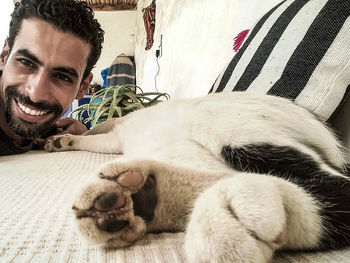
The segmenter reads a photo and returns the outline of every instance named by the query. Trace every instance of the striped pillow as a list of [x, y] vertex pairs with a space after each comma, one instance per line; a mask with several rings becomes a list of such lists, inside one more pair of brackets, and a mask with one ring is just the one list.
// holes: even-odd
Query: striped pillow
[[292, 100], [313, 112], [326, 121], [345, 97], [350, 83], [350, 0], [286, 0], [276, 6], [261, 18], [247, 36], [241, 47], [226, 68], [216, 80], [210, 92], [218, 92], [243, 91], [281, 96]]

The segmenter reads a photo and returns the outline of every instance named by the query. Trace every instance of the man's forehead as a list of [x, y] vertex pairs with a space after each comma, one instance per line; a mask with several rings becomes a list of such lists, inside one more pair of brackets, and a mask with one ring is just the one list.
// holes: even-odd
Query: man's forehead
[[80, 71], [85, 69], [91, 48], [89, 43], [69, 32], [65, 32], [42, 20], [30, 18], [32, 19], [24, 19], [20, 28], [20, 30], [14, 42], [13, 51], [20, 49], [25, 49], [36, 55], [41, 60], [48, 63], [61, 64], [60, 66], [78, 67]]

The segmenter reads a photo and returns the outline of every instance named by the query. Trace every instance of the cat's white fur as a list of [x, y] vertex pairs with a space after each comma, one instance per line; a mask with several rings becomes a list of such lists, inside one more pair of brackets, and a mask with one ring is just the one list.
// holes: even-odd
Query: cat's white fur
[[[285, 99], [237, 92], [211, 95], [205, 97], [180, 101], [168, 101], [130, 114], [125, 117], [111, 120], [99, 126], [82, 136], [66, 135], [49, 139], [45, 148], [50, 151], [71, 150], [83, 150], [110, 153], [122, 153], [123, 155], [103, 165], [100, 170], [100, 178], [83, 189], [74, 206], [79, 210], [90, 210], [100, 193], [111, 191], [119, 194], [125, 202], [118, 211], [117, 220], [127, 220], [130, 225], [114, 233], [110, 233], [100, 230], [95, 218], [85, 217], [78, 220], [80, 228], [85, 236], [92, 241], [120, 247], [131, 244], [141, 238], [145, 232], [158, 231], [186, 231], [184, 248], [189, 262], [268, 262], [272, 257], [276, 249], [286, 248], [299, 249], [309, 249], [316, 248], [324, 230], [319, 212], [321, 207], [318, 201], [303, 188], [290, 181], [271, 175], [237, 171], [227, 165], [221, 153], [224, 146], [235, 148], [251, 144], [269, 143], [274, 145], [290, 147], [308, 155], [332, 176], [344, 177], [339, 171], [344, 167], [344, 157], [339, 143], [327, 127], [307, 111]], [[133, 206], [131, 196], [141, 188], [150, 174], [155, 176], [158, 200], [152, 220], [148, 222], [133, 214]]]

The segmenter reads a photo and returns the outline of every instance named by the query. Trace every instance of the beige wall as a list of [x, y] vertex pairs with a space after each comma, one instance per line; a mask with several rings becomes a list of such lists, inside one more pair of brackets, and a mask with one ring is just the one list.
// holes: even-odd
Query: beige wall
[[[251, 28], [261, 16], [281, 0], [169, 0], [157, 0], [156, 22], [154, 36], [154, 43], [151, 50], [145, 51], [146, 36], [142, 16], [142, 9], [148, 6], [152, 0], [138, 0], [138, 10], [135, 55], [137, 67], [136, 72], [136, 83], [145, 91], [155, 91], [156, 87], [160, 91], [169, 93], [172, 99], [178, 99], [202, 96], [207, 94], [216, 78], [235, 54], [233, 50], [234, 39], [240, 31]], [[157, 60], [156, 55], [156, 49], [162, 49], [161, 55]]]
[[101, 56], [96, 66], [93, 70], [94, 78], [92, 83], [98, 82], [96, 83], [102, 84], [102, 78], [100, 73], [102, 69], [109, 67], [113, 61], [115, 57], [121, 53], [125, 53], [128, 55], [134, 55], [135, 46], [134, 37], [136, 17], [136, 11], [96, 11], [95, 16], [100, 23], [102, 27], [105, 31], [105, 40]]

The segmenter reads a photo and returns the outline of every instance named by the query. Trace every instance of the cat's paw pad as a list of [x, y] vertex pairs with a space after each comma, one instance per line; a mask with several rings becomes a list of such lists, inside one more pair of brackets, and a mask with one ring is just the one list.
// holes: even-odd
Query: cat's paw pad
[[111, 180], [115, 179], [119, 184], [119, 185], [123, 186], [127, 188], [131, 191], [135, 191], [139, 190], [145, 181], [146, 180], [146, 176], [140, 172], [135, 170], [127, 170], [123, 171], [117, 168], [116, 168], [112, 165], [106, 165], [106, 167], [103, 167], [100, 172], [99, 177], [102, 179], [107, 179]]
[[75, 143], [72, 135], [68, 134], [64, 135], [61, 135], [52, 137], [47, 139], [45, 145], [45, 150], [50, 152], [57, 151], [64, 151], [72, 149]]
[[104, 243], [116, 247], [123, 247], [131, 244], [143, 236], [146, 231], [146, 226], [145, 221], [152, 219], [155, 205], [155, 181], [153, 177], [140, 172], [135, 168], [129, 168], [125, 170], [126, 166], [120, 163], [108, 163], [101, 168], [99, 175], [100, 179], [96, 183], [92, 184], [85, 188], [73, 207], [79, 227], [83, 234], [89, 239], [97, 243]]

